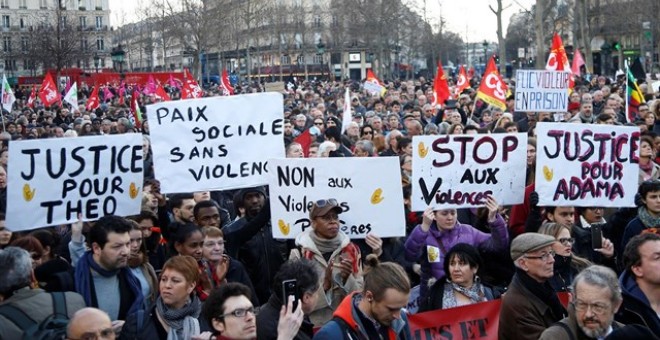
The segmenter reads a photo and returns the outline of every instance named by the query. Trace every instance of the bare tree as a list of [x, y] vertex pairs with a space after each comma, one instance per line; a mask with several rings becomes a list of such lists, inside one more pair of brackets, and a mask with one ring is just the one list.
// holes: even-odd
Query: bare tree
[[[499, 71], [502, 75], [506, 73], [506, 61], [508, 60], [506, 56], [506, 49], [504, 37], [504, 33], [502, 27], [502, 12], [506, 9], [510, 7], [510, 5], [503, 9], [502, 0], [497, 0], [497, 9], [493, 9], [492, 5], [489, 5], [490, 10], [496, 15], [497, 19], [497, 34], [500, 60]], [[489, 58], [486, 55], [485, 58]]]

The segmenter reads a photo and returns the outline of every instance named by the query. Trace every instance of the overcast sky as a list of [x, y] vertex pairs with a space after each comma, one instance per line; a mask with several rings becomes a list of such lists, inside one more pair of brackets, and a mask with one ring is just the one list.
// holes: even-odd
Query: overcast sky
[[[446, 22], [447, 29], [456, 32], [466, 41], [466, 35], [468, 42], [479, 42], [485, 40], [495, 42], [497, 38], [496, 33], [497, 25], [496, 16], [489, 10], [488, 5], [496, 6], [496, 0], [426, 0], [427, 14], [429, 21], [436, 22], [441, 12]], [[134, 13], [140, 2], [145, 0], [111, 0], [110, 5], [111, 13], [111, 26], [121, 25], [123, 20], [127, 23], [136, 20]], [[503, 29], [505, 33], [511, 15], [520, 11], [530, 9], [535, 0], [503, 0], [503, 7], [511, 6], [504, 11], [503, 18]], [[409, 0], [418, 5], [417, 9], [421, 16], [424, 0]]]

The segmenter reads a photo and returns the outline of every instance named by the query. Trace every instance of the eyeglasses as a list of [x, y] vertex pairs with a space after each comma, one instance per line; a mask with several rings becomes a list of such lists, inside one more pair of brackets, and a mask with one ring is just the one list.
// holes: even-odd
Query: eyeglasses
[[555, 252], [553, 251], [549, 251], [551, 252], [544, 253], [539, 256], [531, 256], [525, 255], [524, 257], [528, 259], [539, 259], [545, 262], [547, 262], [549, 259], [554, 258], [555, 254]]
[[333, 205], [337, 206], [338, 205], [338, 201], [335, 199], [320, 199], [322, 200], [317, 200], [315, 203], [316, 206], [320, 208], [324, 207], [328, 205]]
[[225, 317], [232, 316], [237, 318], [241, 318], [245, 317], [248, 313], [255, 315], [257, 314], [257, 310], [256, 312], [253, 306], [248, 308], [239, 308], [234, 310], [234, 311], [221, 315], [220, 317], [224, 318]]
[[576, 310], [580, 312], [586, 312], [591, 306], [591, 309], [594, 314], [598, 314], [600, 315], [606, 312], [610, 307], [609, 305], [601, 303], [590, 304], [579, 300], [572, 302], [573, 305]]
[[88, 340], [111, 339], [115, 339], [116, 334], [114, 329], [112, 328], [107, 328], [93, 333], [91, 332], [87, 332], [82, 334], [80, 338], [66, 338], [69, 340]]
[[574, 244], [575, 240], [574, 238], [561, 238], [557, 240], [562, 244], [569, 245], [570, 245]]
[[322, 122], [315, 122], [314, 125], [319, 126], [321, 126], [325, 124]]
[[366, 135], [367, 134], [371, 135], [374, 133], [371, 131], [364, 131], [363, 134]]

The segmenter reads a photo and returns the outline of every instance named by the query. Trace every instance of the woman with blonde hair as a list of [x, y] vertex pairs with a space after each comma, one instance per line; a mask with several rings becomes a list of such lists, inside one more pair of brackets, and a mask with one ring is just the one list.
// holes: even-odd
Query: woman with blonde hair
[[564, 292], [568, 290], [575, 276], [582, 270], [592, 264], [590, 261], [574, 254], [572, 248], [575, 241], [571, 233], [571, 227], [567, 225], [558, 223], [547, 223], [542, 225], [538, 232], [542, 234], [553, 236], [556, 241], [552, 246], [555, 261], [554, 264], [554, 276], [549, 281], [554, 290], [558, 292]]

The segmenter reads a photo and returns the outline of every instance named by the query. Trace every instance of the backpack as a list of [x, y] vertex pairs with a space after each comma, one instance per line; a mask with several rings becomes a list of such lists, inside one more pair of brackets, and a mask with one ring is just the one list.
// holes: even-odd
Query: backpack
[[69, 320], [68, 316], [65, 296], [65, 292], [54, 292], [49, 294], [51, 295], [53, 306], [53, 313], [41, 322], [37, 322], [27, 315], [23, 310], [11, 305], [0, 306], [0, 314], [15, 324], [19, 328], [23, 330], [23, 340], [53, 340], [66, 339], [66, 330]]

